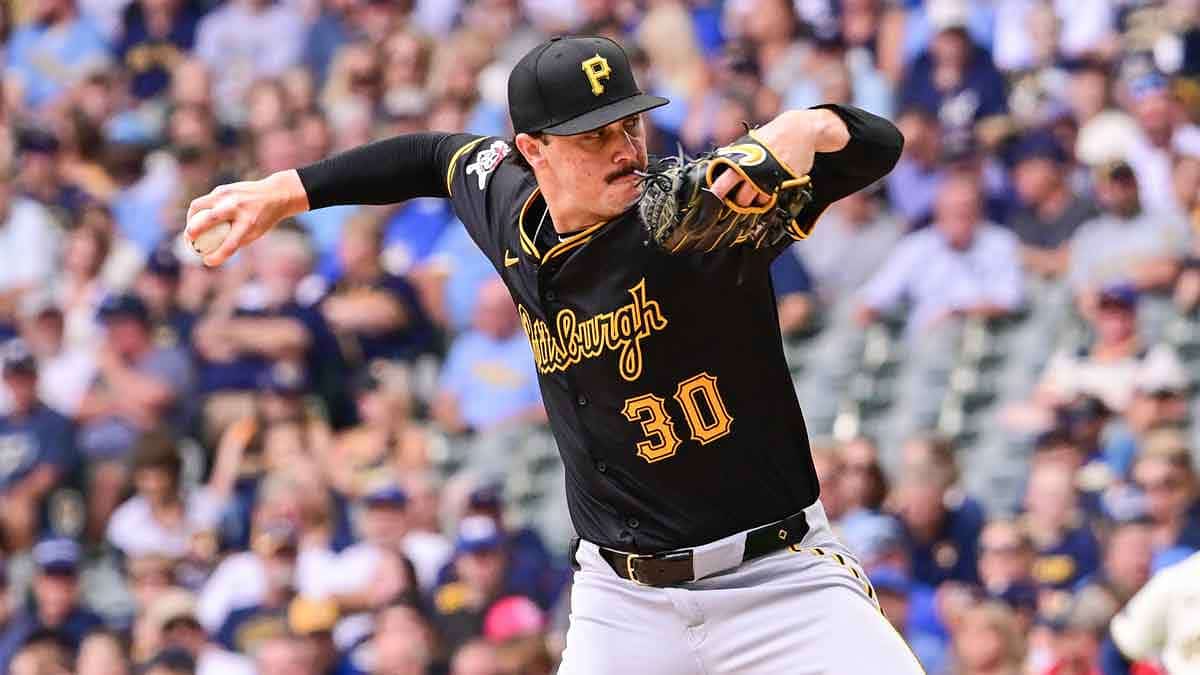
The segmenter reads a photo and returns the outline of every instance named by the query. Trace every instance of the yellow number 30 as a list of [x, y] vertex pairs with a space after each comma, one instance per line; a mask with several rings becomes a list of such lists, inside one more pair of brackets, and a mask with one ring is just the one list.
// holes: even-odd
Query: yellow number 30
[[[679, 383], [673, 397], [683, 411], [691, 433], [691, 438], [703, 445], [727, 435], [730, 431], [733, 418], [728, 412], [717, 388], [717, 378], [706, 373], [701, 373]], [[636, 444], [638, 456], [651, 463], [673, 456], [681, 442], [675, 431], [675, 425], [665, 408], [665, 399], [653, 394], [645, 394], [627, 399], [622, 412], [630, 422], [638, 422], [647, 438]]]

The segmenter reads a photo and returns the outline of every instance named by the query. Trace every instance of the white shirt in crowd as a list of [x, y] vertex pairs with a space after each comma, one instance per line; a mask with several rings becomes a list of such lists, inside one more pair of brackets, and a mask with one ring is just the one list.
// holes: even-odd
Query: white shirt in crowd
[[135, 557], [154, 554], [174, 558], [182, 557], [187, 553], [193, 536], [201, 532], [214, 530], [218, 524], [225, 503], [205, 488], [194, 490], [185, 499], [184, 518], [178, 527], [168, 528], [153, 517], [148, 501], [138, 494], [126, 501], [117, 508], [110, 519], [107, 534], [108, 541], [128, 556]]
[[[381, 554], [379, 547], [371, 542], [362, 542], [346, 548], [337, 558], [334, 573], [330, 575], [325, 590], [329, 595], [340, 595], [360, 593], [366, 590], [375, 577]], [[436, 583], [438, 573], [449, 560], [454, 549], [445, 537], [435, 533], [415, 531], [405, 536], [401, 546], [402, 552], [413, 564], [419, 587], [424, 594], [430, 593]], [[372, 617], [366, 613], [348, 616], [342, 619], [335, 628], [334, 641], [340, 648], [347, 648], [355, 644], [372, 630]]]
[[1161, 660], [1170, 674], [1200, 673], [1200, 592], [1200, 553], [1195, 553], [1188, 558], [1159, 572], [1133, 597], [1111, 622], [1111, 634], [1116, 645], [1125, 656], [1133, 660]]
[[[201, 625], [211, 634], [218, 630], [232, 611], [260, 604], [264, 598], [268, 587], [265, 567], [259, 556], [252, 552], [240, 552], [229, 556], [218, 565], [197, 597], [196, 616]], [[327, 549], [304, 546], [300, 551], [295, 572], [295, 586], [299, 595], [316, 598], [327, 597], [329, 580], [333, 573], [336, 555]]]
[[[0, 221], [0, 292], [22, 286], [40, 286], [48, 283], [58, 271], [57, 267], [62, 237], [60, 229], [47, 209], [37, 202], [25, 198], [13, 197], [6, 218]], [[0, 212], [0, 218], [6, 216]]]
[[1131, 400], [1137, 385], [1139, 372], [1152, 369], [1179, 372], [1185, 369], [1174, 350], [1165, 345], [1158, 345], [1145, 352], [1118, 361], [1098, 362], [1074, 351], [1059, 351], [1052, 356], [1043, 372], [1041, 386], [1051, 391], [1058, 400], [1070, 401], [1080, 395], [1086, 395], [1100, 399], [1106, 406], [1115, 411], [1123, 411]]

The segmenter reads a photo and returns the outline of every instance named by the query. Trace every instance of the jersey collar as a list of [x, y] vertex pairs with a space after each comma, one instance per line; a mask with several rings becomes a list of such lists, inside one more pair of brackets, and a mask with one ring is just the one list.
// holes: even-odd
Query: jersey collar
[[[536, 243], [527, 231], [525, 224], [525, 217], [533, 203], [538, 200], [541, 194], [540, 188], [535, 187], [524, 203], [519, 213], [517, 227], [521, 249], [527, 255], [532, 257], [539, 265], [587, 243], [598, 230], [610, 221], [602, 221], [573, 234], [547, 250], [544, 254], [539, 251]], [[540, 200], [545, 208], [544, 199]]]

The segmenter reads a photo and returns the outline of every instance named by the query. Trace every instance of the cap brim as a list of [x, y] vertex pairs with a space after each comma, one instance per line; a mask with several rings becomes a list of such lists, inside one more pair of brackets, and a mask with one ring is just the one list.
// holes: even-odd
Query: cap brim
[[614, 102], [566, 121], [541, 129], [542, 133], [553, 135], [571, 135], [583, 133], [605, 126], [620, 119], [665, 105], [670, 102], [666, 98], [642, 93]]

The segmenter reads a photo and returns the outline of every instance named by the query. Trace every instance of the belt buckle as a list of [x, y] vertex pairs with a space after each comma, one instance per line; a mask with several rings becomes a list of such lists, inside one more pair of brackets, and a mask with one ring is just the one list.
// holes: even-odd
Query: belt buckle
[[626, 569], [629, 580], [633, 581], [635, 584], [643, 586], [649, 586], [649, 584], [638, 579], [634, 567], [634, 561], [641, 559], [651, 559], [655, 556], [651, 554], [627, 554], [626, 561]]

